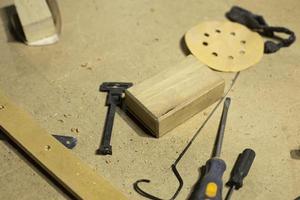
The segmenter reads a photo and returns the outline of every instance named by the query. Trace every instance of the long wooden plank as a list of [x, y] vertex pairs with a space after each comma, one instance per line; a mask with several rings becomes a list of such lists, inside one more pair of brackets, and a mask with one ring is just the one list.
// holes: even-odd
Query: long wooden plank
[[102, 177], [94, 172], [89, 166], [81, 161], [69, 150], [62, 145], [43, 129], [39, 126], [31, 116], [13, 103], [0, 90], [0, 128], [19, 146], [40, 165], [56, 179], [60, 183], [78, 199], [95, 200], [123, 200], [127, 199], [121, 192], [117, 190], [107, 181]]

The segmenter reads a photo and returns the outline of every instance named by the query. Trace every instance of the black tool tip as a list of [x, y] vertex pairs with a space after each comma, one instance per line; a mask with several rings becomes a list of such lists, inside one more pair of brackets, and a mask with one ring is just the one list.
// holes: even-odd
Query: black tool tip
[[99, 155], [112, 155], [112, 147], [110, 146], [106, 146], [104, 147], [99, 147], [101, 148], [97, 149], [96, 154]]
[[230, 107], [229, 106], [231, 102], [231, 98], [230, 97], [226, 97], [225, 102], [224, 100], [224, 104], [226, 107]]
[[100, 86], [99, 91], [104, 92], [110, 91], [111, 90], [118, 89], [125, 90], [131, 87], [132, 85], [133, 87], [133, 83], [129, 82], [103, 82]]

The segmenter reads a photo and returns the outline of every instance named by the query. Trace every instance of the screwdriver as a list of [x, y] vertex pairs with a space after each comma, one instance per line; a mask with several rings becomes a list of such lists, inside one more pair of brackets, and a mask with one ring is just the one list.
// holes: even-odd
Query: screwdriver
[[224, 102], [223, 110], [218, 130], [213, 151], [212, 156], [206, 163], [205, 168], [205, 172], [203, 176], [195, 186], [193, 191], [189, 199], [190, 200], [222, 200], [222, 192], [223, 184], [222, 177], [226, 168], [226, 164], [223, 160], [219, 158], [221, 153], [221, 149], [224, 135], [225, 128], [227, 116], [228, 111], [231, 100], [230, 98], [226, 98]]
[[238, 157], [233, 168], [231, 172], [230, 179], [226, 184], [226, 185], [230, 187], [230, 188], [226, 196], [225, 200], [229, 200], [234, 190], [239, 190], [243, 185], [243, 179], [247, 176], [255, 157], [255, 152], [251, 149], [245, 149]]

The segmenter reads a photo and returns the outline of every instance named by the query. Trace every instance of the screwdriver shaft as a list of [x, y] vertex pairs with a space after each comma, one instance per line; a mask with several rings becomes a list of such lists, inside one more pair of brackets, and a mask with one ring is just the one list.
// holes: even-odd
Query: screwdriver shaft
[[225, 200], [230, 200], [233, 192], [234, 191], [234, 187], [230, 187], [230, 189], [229, 189], [225, 198]]
[[225, 128], [227, 119], [227, 116], [231, 100], [231, 99], [227, 97], [224, 102], [223, 110], [221, 118], [219, 125], [219, 126], [215, 143], [213, 153], [212, 152], [212, 157], [220, 157], [221, 151], [224, 135]]

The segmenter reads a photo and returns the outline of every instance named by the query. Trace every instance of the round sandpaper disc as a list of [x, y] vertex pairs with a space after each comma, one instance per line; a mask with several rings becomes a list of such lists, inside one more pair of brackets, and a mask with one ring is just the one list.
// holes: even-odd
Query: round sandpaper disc
[[204, 22], [194, 27], [185, 34], [185, 39], [187, 46], [193, 55], [199, 59], [202, 62], [215, 70], [229, 72], [235, 72], [243, 70], [259, 62], [263, 55], [264, 49], [264, 42], [262, 37], [258, 33], [250, 31], [249, 29], [239, 24], [231, 22], [224, 22], [213, 21], [209, 22]]

